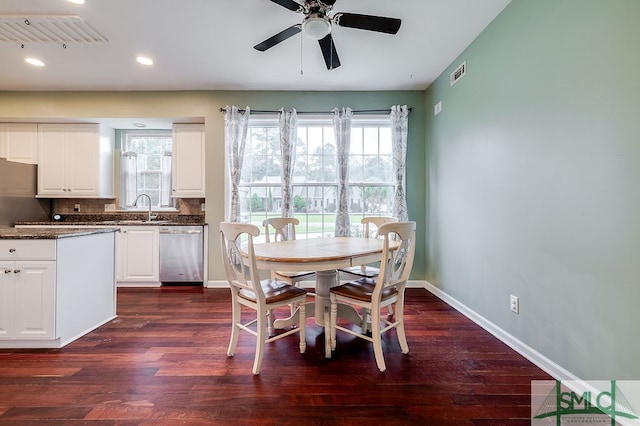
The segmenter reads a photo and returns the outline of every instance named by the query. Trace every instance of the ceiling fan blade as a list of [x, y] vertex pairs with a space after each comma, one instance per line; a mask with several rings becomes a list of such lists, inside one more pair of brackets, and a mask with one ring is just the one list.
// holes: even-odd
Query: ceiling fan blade
[[329, 34], [318, 41], [328, 70], [334, 69], [340, 66], [341, 64], [336, 51], [331, 34]]
[[336, 2], [336, 0], [320, 0], [322, 3], [328, 6], [333, 6]]
[[260, 43], [254, 46], [255, 49], [261, 51], [265, 51], [270, 48], [301, 32], [301, 24], [296, 24], [267, 39]]
[[292, 11], [297, 12], [301, 12], [305, 9], [300, 4], [293, 0], [270, 0], [273, 2]]
[[392, 34], [396, 34], [400, 28], [401, 20], [396, 18], [392, 18], [368, 15], [349, 13], [336, 13], [332, 19], [335, 24], [342, 27], [346, 27]]

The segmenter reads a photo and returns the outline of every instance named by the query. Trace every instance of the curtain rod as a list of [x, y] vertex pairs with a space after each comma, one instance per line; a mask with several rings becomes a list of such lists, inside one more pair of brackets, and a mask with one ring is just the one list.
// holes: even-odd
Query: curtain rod
[[[391, 109], [373, 109], [369, 110], [352, 110], [353, 113], [381, 113], [385, 112], [387, 113], [391, 112]], [[279, 113], [279, 110], [259, 110], [251, 109], [249, 113], [264, 114], [272, 114]], [[297, 111], [297, 114], [325, 114], [332, 113], [332, 111]], [[220, 108], [220, 112], [224, 112], [227, 110], [224, 108]], [[412, 111], [412, 107], [409, 107], [408, 110], [410, 112]], [[239, 111], [244, 112], [244, 109], [239, 109]]]

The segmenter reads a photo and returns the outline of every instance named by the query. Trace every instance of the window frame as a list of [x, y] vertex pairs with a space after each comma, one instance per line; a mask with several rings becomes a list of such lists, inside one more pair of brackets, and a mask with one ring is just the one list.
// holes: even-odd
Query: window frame
[[[172, 172], [171, 158], [173, 151], [173, 135], [171, 129], [122, 129], [120, 132], [120, 154], [119, 158], [120, 164], [119, 177], [120, 177], [119, 200], [119, 205], [122, 210], [147, 210], [149, 207], [146, 197], [141, 198], [137, 205], [127, 204], [127, 198], [126, 194], [127, 188], [123, 159], [124, 154], [132, 151], [129, 146], [130, 140], [136, 137], [141, 138], [154, 138], [162, 137], [170, 140], [171, 144], [171, 151], [164, 149], [161, 153], [151, 154], [144, 153], [141, 155], [150, 155], [159, 156], [159, 169], [154, 169], [136, 170], [137, 178], [142, 174], [148, 176], [157, 174], [158, 188], [151, 188], [151, 191], [158, 191], [158, 196], [151, 199], [157, 199], [158, 203], [151, 206], [152, 211], [175, 211], [175, 199], [171, 197], [172, 191]], [[138, 182], [135, 189], [137, 195], [149, 192], [149, 188], [145, 187], [140, 191]], [[163, 157], [169, 157], [169, 161], [168, 166], [163, 166]], [[169, 187], [163, 190], [162, 187], [163, 183]], [[167, 204], [162, 204], [163, 200], [167, 200]], [[167, 173], [162, 169], [168, 169]]]
[[[303, 211], [294, 211], [294, 217], [301, 219], [296, 231], [297, 238], [307, 238], [319, 236], [326, 237], [334, 235], [336, 211], [327, 211], [327, 192], [333, 191], [333, 199], [337, 203], [338, 178], [337, 173], [337, 151], [335, 155], [335, 181], [319, 181], [310, 182], [305, 179], [309, 177], [308, 169], [303, 182], [296, 182], [295, 176], [299, 165], [300, 154], [296, 146], [296, 163], [294, 167], [294, 178], [292, 184], [294, 197], [306, 191], [305, 202], [309, 202], [308, 189], [323, 193], [323, 200], [319, 206], [320, 212], [313, 212], [308, 208]], [[271, 212], [266, 208], [261, 211], [252, 211], [251, 206], [247, 209], [243, 204], [256, 193], [266, 198], [266, 192], [271, 188], [272, 194], [275, 188], [280, 192], [280, 175], [275, 179], [264, 178], [264, 182], [251, 182], [241, 179], [239, 186], [241, 194], [247, 194], [240, 197], [240, 221], [252, 223], [260, 227], [263, 220], [269, 217], [280, 216], [279, 206], [272, 206]], [[392, 166], [388, 166], [388, 181], [373, 182], [369, 181], [349, 181], [351, 200], [355, 191], [363, 192], [365, 188], [385, 188], [389, 194], [387, 198], [388, 205], [383, 209], [352, 211], [349, 205], [349, 215], [351, 219], [352, 235], [362, 234], [360, 219], [365, 216], [391, 216], [394, 186]], [[377, 128], [379, 134], [382, 127], [388, 129], [388, 149], [385, 154], [392, 163], [391, 124], [388, 114], [354, 115], [352, 122], [352, 132], [363, 129]], [[253, 164], [246, 158], [252, 145], [250, 140], [253, 128], [268, 127], [278, 129], [278, 114], [249, 117], [246, 146], [242, 174], [252, 174], [244, 168]], [[331, 114], [321, 115], [299, 115], [297, 122], [298, 132], [303, 128], [322, 127], [332, 130], [330, 141], [335, 145], [335, 137], [333, 133], [333, 122]], [[306, 140], [306, 156], [310, 155], [308, 138]], [[365, 157], [365, 150], [361, 149], [361, 155]], [[380, 135], [375, 143], [380, 144]], [[377, 156], [381, 156], [379, 146]], [[353, 152], [353, 144], [349, 151]], [[324, 136], [323, 141], [327, 140]]]

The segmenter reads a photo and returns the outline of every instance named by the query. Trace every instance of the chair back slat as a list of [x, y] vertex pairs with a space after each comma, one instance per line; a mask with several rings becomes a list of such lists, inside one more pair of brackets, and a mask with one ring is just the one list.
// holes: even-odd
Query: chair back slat
[[[409, 222], [402, 222], [388, 223], [383, 225], [379, 228], [378, 233], [384, 240], [380, 271], [376, 284], [376, 288], [374, 292], [374, 297], [378, 297], [383, 290], [389, 287], [395, 287], [399, 292], [407, 284], [414, 260], [416, 242], [415, 235], [415, 222], [411, 221]], [[397, 243], [392, 246], [391, 242]]]
[[368, 216], [361, 219], [361, 222], [364, 226], [364, 238], [379, 238], [379, 230], [382, 225], [389, 223], [398, 222], [398, 219], [394, 217], [386, 217], [382, 216], [378, 217], [374, 216]]
[[254, 293], [257, 299], [263, 301], [265, 297], [260, 282], [260, 278], [255, 259], [253, 238], [261, 234], [259, 229], [256, 225], [231, 222], [222, 222], [220, 225], [220, 232], [221, 248], [226, 276], [232, 290], [238, 292], [244, 290]]
[[271, 242], [272, 239], [270, 234], [273, 230], [273, 241], [275, 242], [279, 241], [294, 240], [296, 239], [296, 232], [295, 227], [299, 224], [299, 220], [295, 218], [283, 217], [277, 217], [263, 220], [263, 225], [265, 229], [265, 236], [266, 242]]

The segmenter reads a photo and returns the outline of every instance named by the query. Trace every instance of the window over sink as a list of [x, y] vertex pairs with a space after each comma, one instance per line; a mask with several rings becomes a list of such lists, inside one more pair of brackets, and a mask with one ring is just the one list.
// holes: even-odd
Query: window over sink
[[[122, 208], [132, 208], [137, 196], [143, 193], [150, 195], [152, 208], [167, 208], [175, 206], [171, 194], [171, 163], [173, 147], [171, 130], [121, 130], [120, 187], [120, 203]], [[148, 208], [148, 199], [144, 197], [137, 202], [137, 208]]]

